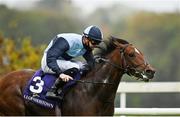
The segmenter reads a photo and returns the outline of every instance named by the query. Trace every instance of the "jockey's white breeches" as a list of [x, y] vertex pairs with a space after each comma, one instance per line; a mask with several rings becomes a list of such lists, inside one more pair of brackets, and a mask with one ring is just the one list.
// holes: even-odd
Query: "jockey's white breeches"
[[[86, 63], [78, 61], [72, 60], [67, 60], [59, 59], [61, 60], [56, 60], [57, 64], [62, 71], [63, 72], [68, 69], [72, 68], [76, 68], [80, 70], [82, 67], [83, 69], [83, 65], [86, 64]], [[45, 52], [43, 58], [42, 56], [41, 65], [41, 69], [46, 73], [50, 73], [54, 74], [56, 72], [53, 72], [47, 65], [46, 58], [46, 54]]]

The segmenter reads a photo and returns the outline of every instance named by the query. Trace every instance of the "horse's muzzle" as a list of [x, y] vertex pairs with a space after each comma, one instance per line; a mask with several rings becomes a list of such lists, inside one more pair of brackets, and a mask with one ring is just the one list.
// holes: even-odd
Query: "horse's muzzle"
[[146, 75], [148, 79], [153, 79], [156, 71], [154, 71], [156, 70], [152, 68], [150, 69], [146, 69], [145, 71], [145, 75]]

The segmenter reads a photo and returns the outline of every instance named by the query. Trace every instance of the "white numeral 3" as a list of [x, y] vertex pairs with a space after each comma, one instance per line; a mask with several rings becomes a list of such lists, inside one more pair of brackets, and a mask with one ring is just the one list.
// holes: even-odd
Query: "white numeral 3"
[[[30, 91], [34, 93], [41, 93], [43, 89], [44, 82], [41, 78], [41, 77], [38, 76], [34, 78], [33, 81], [35, 82], [35, 86], [31, 85], [30, 87]], [[38, 83], [38, 81], [39, 81], [39, 82]], [[35, 89], [35, 87], [36, 87], [36, 88]]]

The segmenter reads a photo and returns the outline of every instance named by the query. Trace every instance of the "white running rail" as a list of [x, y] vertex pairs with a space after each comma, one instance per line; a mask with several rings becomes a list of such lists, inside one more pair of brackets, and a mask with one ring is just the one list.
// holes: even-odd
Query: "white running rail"
[[180, 82], [150, 82], [146, 83], [142, 82], [121, 82], [118, 88], [117, 94], [118, 93], [120, 93], [120, 108], [115, 108], [115, 115], [127, 115], [132, 116], [132, 115], [136, 116], [148, 115], [171, 116], [180, 116], [180, 108], [126, 108], [126, 93], [180, 93]]

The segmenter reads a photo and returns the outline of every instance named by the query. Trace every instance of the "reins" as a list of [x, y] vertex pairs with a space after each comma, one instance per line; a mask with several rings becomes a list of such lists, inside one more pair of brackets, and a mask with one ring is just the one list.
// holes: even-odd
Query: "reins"
[[111, 62], [109, 59], [101, 58], [102, 61], [108, 63], [114, 67], [118, 69], [124, 70], [124, 68], [122, 68], [122, 67]]
[[[101, 82], [90, 81], [84, 80], [77, 80], [73, 79], [73, 81], [80, 83], [89, 83], [94, 84], [98, 85], [96, 84], [101, 85], [112, 85], [115, 83]], [[127, 71], [127, 69], [125, 68], [120, 67], [122, 66], [117, 65], [114, 63], [112, 63], [109, 59], [103, 58], [101, 57], [100, 59], [104, 62], [109, 64], [118, 69], [123, 70], [124, 73], [128, 72]], [[125, 49], [125, 47], [122, 52], [123, 53]]]
[[[112, 85], [115, 83], [103, 82], [90, 81], [84, 80], [77, 80], [73, 79], [73, 81], [80, 83], [89, 83], [94, 84], [98, 85], [96, 84], [103, 85]], [[101, 58], [102, 61], [111, 65], [116, 68], [124, 71], [125, 74], [126, 70], [127, 69], [123, 69], [122, 67], [111, 62], [109, 59]]]
[[99, 85], [97, 84], [102, 85], [102, 84], [105, 85], [103, 84], [108, 85], [113, 85], [115, 83], [102, 82], [89, 81], [85, 80], [77, 80], [73, 79], [73, 81], [80, 83], [89, 83]]
[[[112, 85], [115, 83], [103, 82], [90, 81], [84, 80], [77, 80], [73, 79], [73, 81], [80, 83], [89, 83], [99, 85]], [[124, 72], [125, 74], [126, 69], [124, 69], [120, 66], [113, 63], [108, 59], [103, 58], [99, 58], [104, 62], [107, 63], [118, 69], [125, 71]]]

